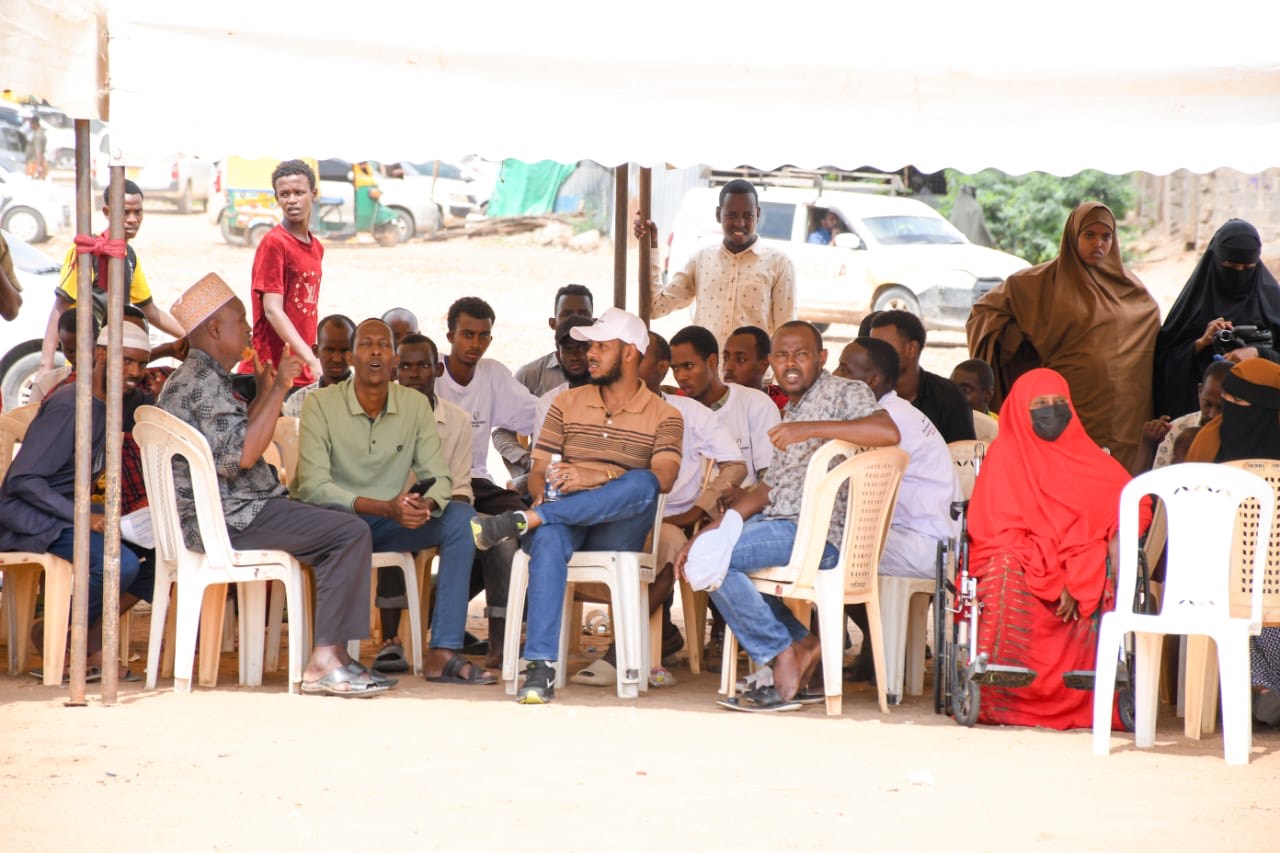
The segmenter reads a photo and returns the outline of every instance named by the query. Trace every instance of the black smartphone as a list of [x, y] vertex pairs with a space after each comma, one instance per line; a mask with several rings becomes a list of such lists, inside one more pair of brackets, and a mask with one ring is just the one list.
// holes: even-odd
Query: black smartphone
[[414, 494], [420, 496], [424, 496], [429, 489], [435, 484], [436, 478], [432, 477], [428, 477], [418, 481], [412, 486], [408, 490], [410, 494]]

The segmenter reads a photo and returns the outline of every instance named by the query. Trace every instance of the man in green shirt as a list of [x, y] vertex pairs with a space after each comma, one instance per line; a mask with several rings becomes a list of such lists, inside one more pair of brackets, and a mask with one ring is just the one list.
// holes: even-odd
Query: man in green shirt
[[[470, 505], [450, 500], [452, 483], [447, 462], [443, 457], [434, 414], [425, 395], [390, 381], [395, 355], [392, 330], [384, 321], [369, 318], [357, 327], [352, 351], [353, 377], [309, 394], [304, 403], [301, 417], [298, 473], [290, 484], [294, 496], [310, 503], [344, 509], [358, 514], [370, 527], [374, 551], [415, 551], [439, 546], [439, 570], [429, 649], [423, 669], [428, 681], [471, 684], [493, 684], [496, 676], [467, 661], [458, 651], [462, 649], [472, 563], [476, 554], [469, 521], [476, 514]], [[435, 482], [420, 495], [405, 487], [411, 470], [418, 481], [434, 478]]]

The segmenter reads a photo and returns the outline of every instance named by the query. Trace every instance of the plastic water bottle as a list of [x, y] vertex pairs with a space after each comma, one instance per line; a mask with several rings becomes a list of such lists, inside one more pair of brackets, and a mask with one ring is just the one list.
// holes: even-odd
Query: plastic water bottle
[[553, 484], [553, 470], [556, 465], [562, 461], [562, 455], [558, 453], [554, 453], [551, 457], [551, 461], [546, 471], [546, 483], [543, 498], [543, 502], [550, 502], [558, 500], [561, 496], [561, 490]]

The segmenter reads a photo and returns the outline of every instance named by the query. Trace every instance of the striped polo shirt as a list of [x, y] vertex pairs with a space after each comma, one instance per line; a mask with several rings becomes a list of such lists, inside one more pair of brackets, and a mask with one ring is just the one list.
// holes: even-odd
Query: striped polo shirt
[[557, 396], [549, 409], [538, 436], [532, 458], [549, 461], [552, 454], [560, 452], [565, 462], [598, 464], [620, 472], [650, 468], [653, 459], [660, 454], [671, 453], [679, 461], [682, 451], [683, 419], [676, 409], [639, 382], [637, 392], [617, 411], [607, 411], [598, 387], [587, 385], [567, 390]]

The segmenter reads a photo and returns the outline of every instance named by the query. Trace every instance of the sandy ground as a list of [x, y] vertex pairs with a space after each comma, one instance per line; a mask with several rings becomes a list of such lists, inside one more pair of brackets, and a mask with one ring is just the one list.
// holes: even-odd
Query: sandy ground
[[[89, 708], [67, 709], [64, 690], [42, 687], [29, 678], [0, 675], [0, 799], [7, 813], [0, 849], [59, 850], [91, 844], [105, 849], [365, 849], [396, 842], [443, 849], [842, 849], [881, 844], [910, 849], [1238, 849], [1261, 848], [1280, 826], [1280, 732], [1256, 733], [1249, 767], [1226, 767], [1219, 736], [1187, 741], [1169, 709], [1163, 709], [1156, 750], [1136, 751], [1129, 737], [1115, 736], [1110, 758], [1092, 757], [1088, 733], [961, 727], [933, 713], [930, 689], [882, 716], [866, 686], [846, 686], [843, 716], [828, 720], [818, 707], [776, 717], [732, 714], [714, 706], [718, 677], [677, 666], [678, 686], [622, 702], [612, 691], [570, 686], [547, 708], [519, 708], [498, 688], [447, 687], [408, 677], [393, 694], [368, 701], [289, 696], [279, 674], [255, 690], [235, 687], [235, 655], [223, 655], [222, 687], [183, 695], [122, 684], [120, 705], [104, 708], [91, 687]], [[574, 254], [513, 239], [328, 247], [321, 312], [343, 311], [358, 319], [400, 304], [416, 310], [426, 332], [441, 341], [448, 302], [466, 293], [488, 297], [499, 314], [492, 354], [514, 367], [550, 348], [546, 319], [555, 287], [570, 281], [587, 283], [607, 304], [613, 263], [611, 253]], [[251, 251], [226, 245], [202, 216], [183, 217], [150, 212], [136, 245], [162, 306], [206, 271], [216, 270], [247, 296]], [[1139, 269], [1167, 308], [1194, 260], [1184, 257]], [[941, 373], [965, 355], [958, 346], [930, 347], [926, 366]], [[677, 316], [656, 325], [668, 333], [687, 321]]]

